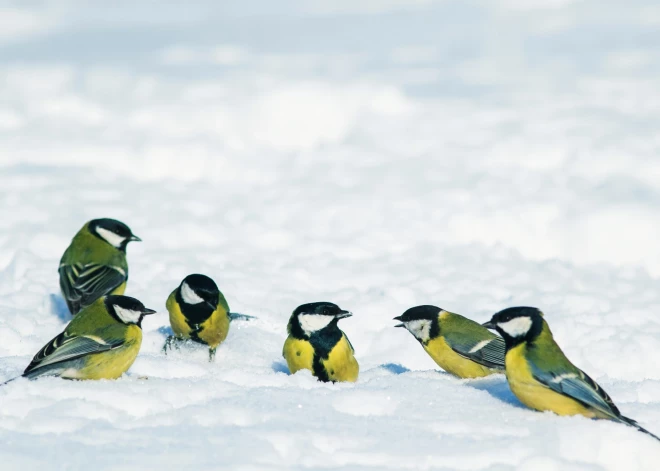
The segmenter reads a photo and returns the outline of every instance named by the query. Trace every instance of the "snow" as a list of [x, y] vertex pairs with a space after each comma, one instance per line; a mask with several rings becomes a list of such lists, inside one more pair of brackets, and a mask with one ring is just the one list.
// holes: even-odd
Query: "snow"
[[[129, 245], [130, 280], [126, 291], [160, 313], [145, 320], [143, 348], [131, 371], [118, 381], [17, 380], [0, 388], [0, 461], [3, 469], [189, 469], [281, 470], [289, 469], [602, 470], [656, 470], [660, 456], [659, 443], [629, 427], [526, 410], [512, 395], [503, 376], [460, 381], [439, 370], [411, 335], [390, 320], [415, 304], [434, 304], [483, 322], [499, 309], [520, 304], [541, 307], [565, 353], [605, 388], [624, 414], [660, 434], [660, 243], [660, 93], [658, 5], [640, 0], [623, 3], [563, 0], [478, 2], [368, 1], [205, 2], [159, 6], [143, 1], [111, 6], [75, 0], [2, 7], [0, 17], [0, 381], [19, 375], [37, 350], [63, 329], [69, 317], [58, 290], [57, 264], [70, 239], [87, 219], [110, 216], [125, 221], [144, 242]], [[339, 323], [354, 344], [361, 371], [357, 384], [320, 384], [307, 371], [289, 375], [281, 353], [289, 314], [298, 304], [328, 300], [355, 314]], [[169, 329], [164, 303], [169, 293], [192, 272], [206, 273], [216, 281], [234, 311], [258, 317], [234, 323], [212, 364], [205, 349], [190, 347], [164, 355], [161, 350]]]

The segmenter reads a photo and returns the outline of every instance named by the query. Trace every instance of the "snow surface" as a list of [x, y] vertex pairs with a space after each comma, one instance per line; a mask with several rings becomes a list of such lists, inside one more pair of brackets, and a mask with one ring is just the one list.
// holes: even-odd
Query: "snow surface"
[[[130, 279], [127, 292], [162, 313], [144, 321], [144, 347], [129, 374], [115, 382], [16, 381], [0, 388], [0, 468], [70, 470], [225, 469], [248, 470], [324, 469], [561, 470], [658, 470], [660, 444], [624, 425], [527, 411], [513, 397], [502, 376], [464, 382], [441, 372], [411, 336], [390, 320], [415, 304], [432, 303], [485, 322], [494, 311], [516, 304], [543, 308], [557, 339], [570, 358], [608, 390], [624, 414], [660, 434], [660, 102], [660, 5], [651, 1], [616, 2], [557, 0], [444, 1], [420, 0], [339, 0], [169, 3], [140, 1], [111, 4], [71, 1], [14, 3], [0, 9], [0, 381], [18, 375], [41, 346], [62, 330], [69, 317], [58, 290], [57, 263], [69, 240], [86, 219], [111, 216], [126, 222], [145, 242], [129, 246]], [[356, 314], [340, 323], [355, 347], [362, 374], [356, 384], [321, 384], [306, 371], [290, 376], [281, 355], [289, 314], [299, 303], [328, 299]], [[234, 311], [259, 318], [235, 323], [211, 365], [203, 348], [190, 348], [164, 356], [160, 350], [169, 331], [164, 303], [168, 294], [191, 271], [213, 276]]]

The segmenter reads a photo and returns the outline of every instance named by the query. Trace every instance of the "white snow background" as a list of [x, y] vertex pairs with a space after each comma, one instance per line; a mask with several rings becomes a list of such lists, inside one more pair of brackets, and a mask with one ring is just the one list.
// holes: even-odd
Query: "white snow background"
[[[114, 217], [127, 223], [145, 242], [128, 246], [130, 277], [127, 292], [160, 313], [145, 320], [143, 349], [128, 375], [116, 381], [17, 380], [0, 388], [0, 468], [67, 470], [303, 470], [659, 470], [660, 444], [629, 426], [527, 410], [512, 396], [502, 375], [482, 380], [458, 380], [439, 370], [414, 339], [390, 319], [413, 305], [431, 303], [483, 322], [499, 309], [520, 304], [541, 307], [566, 355], [604, 386], [624, 414], [660, 434], [660, 5], [654, 1], [503, 0], [499, 1], [357, 0], [179, 2], [99, 2], [67, 0], [6, 3], [0, 7], [0, 381], [19, 375], [37, 350], [63, 329], [69, 318], [58, 291], [57, 262], [74, 233], [91, 217]], [[340, 324], [354, 344], [361, 371], [357, 384], [322, 384], [305, 371], [290, 377], [280, 353], [290, 312], [302, 302], [330, 300], [356, 314]], [[234, 323], [213, 364], [202, 347], [165, 355], [160, 352], [169, 327], [164, 300], [186, 274], [205, 272], [216, 280], [233, 310], [259, 319]]]

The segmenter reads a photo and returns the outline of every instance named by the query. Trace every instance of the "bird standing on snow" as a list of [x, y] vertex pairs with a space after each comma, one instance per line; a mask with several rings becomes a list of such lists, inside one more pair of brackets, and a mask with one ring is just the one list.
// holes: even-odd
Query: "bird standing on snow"
[[226, 339], [230, 324], [229, 307], [224, 297], [213, 280], [205, 275], [197, 274], [191, 274], [185, 278], [167, 299], [166, 306], [169, 313], [170, 321], [175, 337], [168, 338], [164, 350], [171, 346], [173, 339], [189, 339], [209, 346], [209, 360], [214, 358], [217, 346]]
[[62, 333], [53, 339], [38, 352], [22, 375], [31, 379], [43, 376], [57, 376], [67, 379], [116, 379], [129, 369], [135, 360], [141, 346], [142, 336], [141, 324], [143, 317], [156, 312], [145, 307], [140, 301], [126, 296], [110, 295], [99, 299], [79, 312]]
[[555, 341], [541, 311], [532, 307], [512, 307], [496, 313], [483, 327], [497, 330], [506, 341], [506, 376], [512, 391], [522, 403], [531, 408], [541, 411], [550, 411], [560, 415], [581, 415], [596, 419], [606, 419], [632, 426], [643, 432], [660, 439], [641, 427], [633, 420], [623, 416], [605, 391], [585, 373], [570, 362]]
[[396, 326], [406, 328], [420, 343], [424, 349], [438, 365], [446, 371], [461, 378], [473, 378], [486, 376], [504, 371], [505, 344], [503, 339], [493, 334], [479, 324], [458, 314], [452, 313], [432, 305], [423, 305], [409, 309], [402, 315], [393, 319], [402, 322]]
[[128, 275], [128, 266], [126, 258], [126, 245], [132, 241], [141, 241], [139, 237], [133, 235], [129, 227], [117, 220], [104, 218], [90, 221], [77, 233], [63, 255], [59, 265], [60, 285], [63, 296], [72, 315], [76, 315], [81, 309], [91, 304], [102, 296], [110, 294], [124, 294]]
[[350, 312], [341, 309], [335, 304], [327, 302], [317, 302], [302, 305], [295, 309], [290, 318], [288, 325], [288, 335], [283, 348], [283, 355], [292, 374], [302, 369], [309, 369], [320, 381], [345, 381], [354, 382], [358, 379], [359, 366], [354, 356], [354, 349], [346, 336], [337, 326], [338, 320], [352, 316]]

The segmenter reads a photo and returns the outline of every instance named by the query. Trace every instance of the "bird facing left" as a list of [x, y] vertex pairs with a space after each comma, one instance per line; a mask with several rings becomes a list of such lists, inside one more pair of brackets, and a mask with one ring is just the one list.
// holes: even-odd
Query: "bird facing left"
[[91, 379], [117, 379], [129, 369], [135, 360], [140, 349], [142, 340], [142, 331], [141, 324], [144, 317], [157, 311], [145, 307], [141, 302], [132, 297], [117, 295], [110, 295], [99, 298], [92, 304], [81, 310], [68, 325], [64, 331], [49, 342], [38, 352], [25, 370], [22, 376], [32, 379], [44, 376], [56, 376], [66, 379], [86, 380]]

